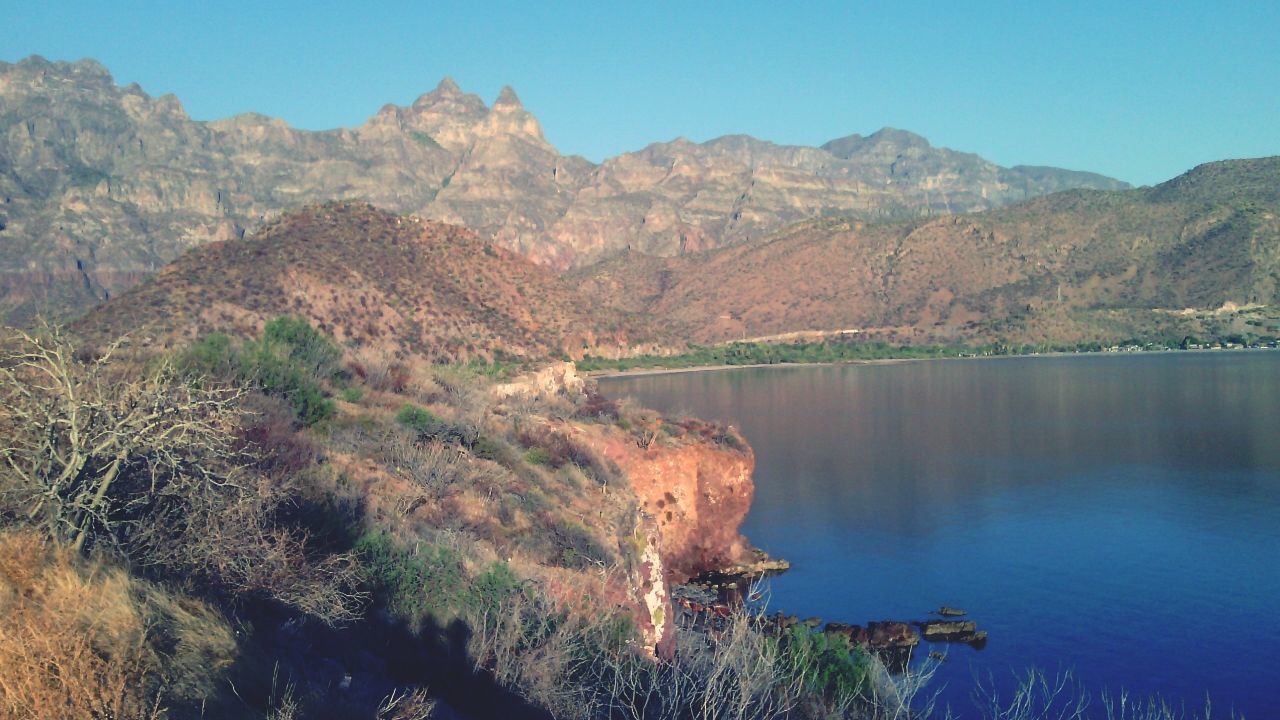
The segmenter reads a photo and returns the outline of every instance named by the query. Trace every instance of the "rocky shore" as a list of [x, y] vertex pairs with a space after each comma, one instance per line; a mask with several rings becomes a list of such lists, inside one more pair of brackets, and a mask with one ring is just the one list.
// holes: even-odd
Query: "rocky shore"
[[[955, 619], [968, 615], [964, 610], [943, 605], [932, 613], [946, 619], [872, 621], [859, 625], [813, 617], [805, 619], [781, 612], [753, 616], [766, 633], [784, 633], [800, 625], [842, 642], [849, 648], [859, 648], [877, 655], [895, 672], [904, 671], [921, 642], [966, 644], [977, 650], [985, 649], [988, 636], [986, 631], [978, 630], [976, 621]], [[769, 557], [764, 551], [756, 549], [752, 560], [702, 574], [672, 588], [676, 626], [706, 632], [714, 632], [722, 627], [733, 614], [743, 609], [751, 613], [751, 604], [760, 600], [759, 584], [765, 578], [783, 573], [791, 567], [789, 561]], [[943, 658], [943, 653], [931, 652], [930, 657]]]

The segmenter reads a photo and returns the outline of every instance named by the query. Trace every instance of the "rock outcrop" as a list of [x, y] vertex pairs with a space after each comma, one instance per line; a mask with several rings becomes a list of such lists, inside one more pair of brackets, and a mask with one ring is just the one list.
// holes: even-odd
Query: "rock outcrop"
[[666, 580], [675, 584], [700, 573], [751, 560], [751, 547], [739, 530], [749, 510], [754, 493], [753, 481], [754, 455], [749, 446], [731, 430], [733, 440], [718, 442], [700, 437], [653, 442], [644, 448], [630, 433], [611, 432], [597, 434], [592, 444], [609, 461], [617, 465], [627, 477], [644, 513], [653, 518], [659, 530]]
[[[493, 399], [504, 406], [503, 415], [522, 413], [518, 408], [560, 407], [559, 418], [521, 414], [522, 437], [538, 447], [554, 448], [554, 455], [576, 458], [573, 462], [595, 468], [593, 475], [618, 480], [574, 492], [575, 502], [597, 506], [598, 533], [615, 535], [626, 572], [624, 591], [650, 654], [668, 657], [674, 650], [676, 622], [672, 588], [696, 575], [721, 570], [744, 572], [747, 567], [778, 571], [786, 566], [752, 548], [739, 531], [754, 495], [752, 450], [732, 428], [692, 419], [672, 421], [643, 410], [626, 418], [616, 404], [600, 395], [592, 382], [579, 377], [572, 362], [558, 362], [492, 388]], [[624, 506], [626, 521], [612, 526], [602, 508]], [[577, 408], [570, 419], [563, 409], [567, 405]]]
[[641, 548], [637, 565], [630, 581], [639, 607], [640, 629], [646, 639], [646, 650], [659, 658], [671, 658], [675, 651], [675, 615], [672, 604], [672, 587], [667, 578], [667, 562], [663, 555], [661, 532], [653, 518], [642, 514], [637, 523], [637, 539]]

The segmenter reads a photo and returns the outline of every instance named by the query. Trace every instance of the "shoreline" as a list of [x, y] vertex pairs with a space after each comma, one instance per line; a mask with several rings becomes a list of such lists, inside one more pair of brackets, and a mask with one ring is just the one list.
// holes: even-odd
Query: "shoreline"
[[1024, 358], [1109, 357], [1151, 355], [1196, 354], [1272, 351], [1276, 348], [1224, 348], [1202, 349], [1175, 349], [1109, 352], [1058, 352], [1000, 355], [859, 359], [788, 363], [790, 362], [771, 363], [703, 365], [678, 368], [638, 368], [626, 370], [582, 371], [581, 376], [598, 380], [683, 373], [711, 372], [744, 369], [824, 367], [854, 365], [883, 365], [920, 362], [964, 360], [1002, 360]]
[[625, 370], [591, 371], [582, 372], [581, 375], [595, 379], [605, 379], [637, 376], [721, 371], [741, 369], [820, 367], [843, 365], [861, 365], [906, 363], [926, 360], [953, 359], [959, 358], [882, 358], [880, 359], [862, 359], [821, 362], [733, 364], [705, 365], [676, 368], [640, 368]]

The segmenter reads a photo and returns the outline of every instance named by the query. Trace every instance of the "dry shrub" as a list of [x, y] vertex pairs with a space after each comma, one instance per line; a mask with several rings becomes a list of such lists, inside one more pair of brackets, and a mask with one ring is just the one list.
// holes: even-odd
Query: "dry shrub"
[[[469, 649], [478, 667], [489, 671], [500, 684], [518, 690], [557, 717], [587, 720], [595, 718], [745, 720], [807, 715], [801, 707], [809, 699], [805, 681], [814, 668], [796, 661], [758, 631], [749, 617], [739, 614], [728, 621], [714, 640], [702, 633], [682, 632], [676, 659], [657, 663], [639, 653], [634, 643], [634, 627], [621, 615], [603, 614], [598, 606], [569, 607], [556, 605], [529, 593], [514, 593], [495, 607], [489, 615], [473, 622], [474, 632]], [[840, 717], [853, 703], [847, 696], [818, 709], [813, 717]]]
[[530, 449], [540, 449], [545, 452], [546, 465], [557, 469], [569, 464], [575, 465], [601, 484], [608, 484], [616, 474], [607, 460], [591, 447], [581, 442], [545, 423], [523, 424], [517, 431], [517, 438], [521, 444]]
[[356, 617], [361, 600], [358, 569], [350, 555], [317, 555], [309, 547], [306, 529], [281, 520], [297, 495], [298, 469], [310, 463], [316, 452], [279, 418], [279, 404], [259, 403], [259, 423], [243, 431], [248, 393], [241, 387], [226, 387], [183, 376], [166, 357], [140, 366], [112, 356], [114, 346], [98, 357], [84, 357], [53, 327], [34, 334], [18, 331], [0, 350], [0, 429], [9, 442], [0, 451], [0, 513], [70, 542], [77, 550], [103, 546], [124, 552], [134, 563], [216, 595], [269, 597], [335, 624]]
[[240, 434], [243, 452], [247, 458], [251, 458], [255, 468], [262, 472], [285, 474], [301, 472], [316, 463], [321, 454], [315, 443], [304, 434], [295, 431], [292, 413], [281, 399], [254, 393], [246, 396], [241, 404], [247, 416]]
[[346, 370], [354, 377], [376, 390], [385, 390], [388, 382], [389, 370], [395, 362], [392, 356], [384, 350], [367, 347], [359, 347], [349, 352], [346, 364]]
[[143, 563], [188, 579], [195, 586], [229, 596], [269, 599], [313, 616], [329, 625], [343, 625], [360, 617], [367, 596], [360, 588], [364, 579], [353, 553], [315, 553], [305, 532], [276, 521], [283, 509], [305, 490], [294, 485], [295, 477], [257, 477], [255, 486], [235, 496], [185, 504], [177, 512], [157, 518], [155, 523], [137, 528], [129, 540], [129, 552]]
[[403, 394], [411, 385], [413, 377], [409, 367], [384, 351], [361, 349], [356, 351], [356, 358], [352, 361], [353, 371], [358, 368], [357, 376], [362, 378], [367, 385], [377, 391]]
[[383, 699], [376, 712], [376, 720], [428, 720], [434, 712], [435, 702], [425, 689], [419, 688], [411, 691], [394, 691]]
[[679, 436], [690, 436], [742, 451], [746, 446], [745, 442], [733, 428], [723, 423], [707, 421], [692, 417], [683, 417], [668, 426]]
[[11, 530], [0, 534], [0, 717], [6, 720], [107, 718], [138, 720], [163, 717], [169, 700], [195, 702], [212, 692], [211, 683], [235, 655], [236, 645], [231, 632], [217, 616], [197, 602], [176, 599], [99, 560], [85, 560], [68, 547], [55, 544], [29, 532]]
[[605, 396], [599, 392], [598, 384], [594, 382], [588, 382], [585, 387], [583, 400], [575, 413], [578, 417], [590, 420], [615, 421], [619, 418], [621, 403]]
[[18, 331], [0, 349], [0, 427], [8, 441], [0, 454], [3, 461], [0, 489], [4, 510], [42, 526], [48, 534], [65, 538], [79, 548], [91, 541], [117, 542], [125, 520], [135, 518], [163, 499], [206, 493], [212, 487], [229, 485], [238, 461], [234, 440], [241, 414], [239, 405], [244, 389], [187, 381], [167, 358], [143, 367], [112, 357], [120, 341], [95, 358], [85, 358], [54, 328], [44, 328], [35, 334]]
[[392, 469], [409, 480], [416, 492], [420, 493], [423, 501], [436, 501], [466, 487], [471, 471], [469, 458], [461, 447], [432, 439], [425, 442], [419, 442], [401, 432], [389, 438], [386, 453]]
[[448, 366], [433, 367], [430, 383], [437, 391], [429, 393], [424, 391], [426, 384], [417, 392], [420, 398], [428, 402], [442, 402], [453, 409], [452, 424], [460, 428], [471, 437], [478, 437], [485, 428], [488, 416], [491, 410], [491, 390], [492, 384], [490, 380], [466, 369]]

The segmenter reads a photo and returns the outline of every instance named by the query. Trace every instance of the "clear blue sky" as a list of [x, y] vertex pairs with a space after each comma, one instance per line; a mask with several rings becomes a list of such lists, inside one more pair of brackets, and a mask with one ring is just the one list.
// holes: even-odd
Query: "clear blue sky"
[[782, 143], [812, 144], [889, 125], [919, 132], [937, 145], [975, 152], [1001, 164], [1045, 164], [1098, 171], [1138, 184], [1155, 183], [1207, 160], [1280, 154], [1280, 1], [1257, 2], [741, 2], [717, 4], [651, 2], [393, 3], [241, 1], [77, 2], [7, 2], [0, 34], [0, 59], [14, 61], [34, 53], [53, 59], [96, 58], [123, 84], [138, 82], [150, 94], [176, 93], [195, 119], [212, 119], [254, 109], [309, 129], [357, 125], [387, 102], [407, 104], [447, 74], [491, 103], [503, 84], [513, 85], [559, 150], [596, 159], [681, 135], [698, 141], [741, 132]]

